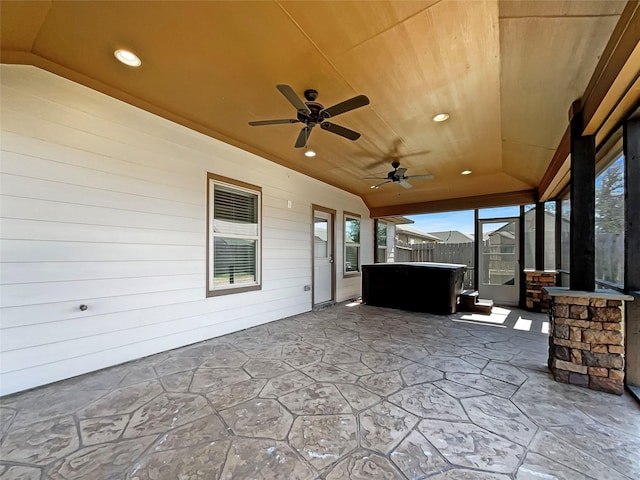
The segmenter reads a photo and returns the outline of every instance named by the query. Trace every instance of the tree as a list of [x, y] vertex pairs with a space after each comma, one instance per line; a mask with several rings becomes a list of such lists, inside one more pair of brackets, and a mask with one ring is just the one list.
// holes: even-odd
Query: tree
[[624, 191], [622, 166], [620, 162], [615, 162], [606, 171], [599, 185], [596, 190], [596, 209], [595, 213], [596, 221], [596, 233], [614, 233], [619, 234], [623, 232], [624, 228]]
[[612, 164], [596, 182], [595, 240], [596, 258], [595, 270], [596, 278], [619, 284], [623, 282], [623, 261], [624, 205], [624, 185], [622, 163], [620, 160]]
[[360, 220], [353, 218], [347, 218], [346, 223], [346, 232], [347, 242], [352, 243], [360, 243]]
[[377, 223], [376, 237], [376, 241], [378, 246], [386, 246], [387, 244], [387, 225], [385, 222], [379, 221]]

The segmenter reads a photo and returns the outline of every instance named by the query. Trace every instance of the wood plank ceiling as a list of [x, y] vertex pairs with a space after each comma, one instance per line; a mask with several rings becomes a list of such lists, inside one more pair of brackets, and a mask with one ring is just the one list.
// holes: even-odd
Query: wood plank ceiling
[[[450, 206], [472, 208], [486, 203], [487, 194], [495, 204], [532, 200], [566, 127], [568, 106], [582, 94], [626, 2], [622, 1], [470, 1], [427, 0], [421, 1], [323, 1], [135, 2], [101, 1], [1, 2], [2, 62], [33, 64], [89, 86], [360, 196], [371, 209], [391, 214], [421, 213]], [[307, 87], [319, 90], [318, 101], [327, 107], [361, 93], [369, 97], [371, 104], [338, 117], [334, 122], [362, 133], [355, 143], [315, 127], [308, 143], [319, 155], [310, 159], [294, 146], [301, 124], [250, 127], [247, 121], [295, 117], [295, 110], [275, 88], [278, 83], [290, 84], [301, 97]], [[392, 183], [373, 191], [369, 186], [378, 182], [361, 177], [386, 176], [393, 158], [398, 158], [409, 175], [434, 174], [434, 180], [414, 180], [411, 190]], [[116, 48], [129, 48], [141, 57], [143, 65], [137, 70], [119, 64], [112, 55]], [[436, 124], [431, 118], [442, 111], [450, 114], [450, 120]], [[462, 176], [462, 170], [473, 170], [472, 175]]]

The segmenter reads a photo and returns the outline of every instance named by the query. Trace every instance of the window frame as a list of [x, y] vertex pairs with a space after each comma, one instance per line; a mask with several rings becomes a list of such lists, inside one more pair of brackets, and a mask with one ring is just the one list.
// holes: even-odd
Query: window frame
[[[262, 290], [262, 188], [258, 186], [237, 180], [207, 172], [207, 193], [206, 216], [206, 296], [211, 297]], [[213, 216], [214, 188], [216, 184], [221, 186], [257, 196], [257, 236], [235, 237], [256, 240], [256, 279], [254, 283], [235, 286], [226, 285], [221, 287], [214, 287], [212, 277], [214, 257], [214, 245], [216, 237], [226, 237], [230, 235], [215, 235], [213, 227]]]
[[[389, 222], [380, 219], [376, 219], [374, 223], [374, 250], [375, 254], [374, 263], [388, 263], [388, 242]], [[378, 230], [381, 224], [385, 226], [385, 245], [380, 245], [378, 242]], [[379, 249], [384, 251], [384, 258], [382, 259], [380, 258]]]
[[[361, 240], [362, 230], [362, 219], [361, 215], [345, 211], [343, 214], [343, 226], [344, 230], [343, 235], [343, 278], [347, 278], [361, 275], [361, 254], [362, 244]], [[358, 269], [355, 271], [347, 271], [347, 246], [353, 247], [357, 247], [358, 257]], [[358, 222], [359, 228], [359, 242], [347, 242], [347, 221], [354, 220]]]

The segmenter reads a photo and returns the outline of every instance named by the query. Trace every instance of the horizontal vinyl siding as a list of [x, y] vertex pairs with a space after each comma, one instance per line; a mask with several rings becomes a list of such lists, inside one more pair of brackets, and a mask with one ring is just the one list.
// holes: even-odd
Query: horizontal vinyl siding
[[[32, 67], [1, 65], [2, 125], [0, 179], [0, 396], [297, 314], [311, 309], [311, 293], [303, 289], [312, 282], [311, 235], [312, 203], [336, 210], [336, 263], [342, 265], [343, 210], [363, 215], [363, 233], [372, 230], [367, 209], [359, 198], [56, 76]], [[262, 290], [206, 299], [206, 172], [254, 184], [262, 189]], [[337, 268], [337, 301], [360, 294], [360, 277], [344, 279]], [[362, 263], [372, 261], [372, 237], [362, 236]], [[79, 311], [80, 304], [88, 305], [87, 311]]]
[[[61, 282], [79, 280], [95, 280], [108, 278], [151, 277], [167, 275], [205, 274], [205, 268], [200, 260], [185, 261], [163, 260], [157, 261], [121, 261], [99, 262], [66, 262], [63, 269], [58, 262], [8, 263], [3, 263], [0, 273], [0, 283], [4, 285], [9, 284], [23, 284], [47, 282]], [[96, 278], [99, 271], [100, 278]]]

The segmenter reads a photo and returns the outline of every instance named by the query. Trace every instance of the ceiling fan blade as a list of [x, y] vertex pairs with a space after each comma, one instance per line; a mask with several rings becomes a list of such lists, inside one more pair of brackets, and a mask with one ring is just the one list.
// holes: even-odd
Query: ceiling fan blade
[[390, 163], [385, 160], [387, 159], [378, 159], [370, 162], [364, 165], [365, 170], [366, 169], [372, 169], [385, 164], [386, 164]]
[[407, 169], [405, 168], [398, 168], [396, 171], [396, 172], [395, 176], [399, 178], [400, 179], [404, 178], [404, 175]]
[[321, 128], [330, 132], [341, 136], [354, 141], [360, 138], [361, 134], [347, 128], [328, 122], [320, 123]]
[[369, 99], [364, 95], [359, 95], [352, 98], [325, 109], [319, 113], [325, 118], [334, 117], [341, 114], [361, 107], [370, 104]]
[[401, 159], [425, 155], [431, 153], [429, 150], [423, 150], [425, 151], [420, 151], [411, 153], [401, 154], [395, 154], [394, 153], [393, 158], [397, 159]]
[[399, 183], [403, 188], [408, 189], [412, 188], [412, 186], [410, 183], [403, 179], [402, 178], [399, 182]]
[[275, 86], [287, 99], [296, 109], [297, 111], [301, 111], [307, 114], [311, 114], [311, 112], [307, 105], [300, 98], [289, 85], [283, 84], [279, 84]]
[[299, 123], [299, 120], [295, 119], [276, 119], [278, 120], [273, 120], [253, 121], [249, 122], [250, 127], [251, 126], [256, 126], [271, 125], [278, 124], [295, 123]]
[[433, 175], [429, 174], [425, 175], [420, 175], [406, 176], [405, 179], [433, 179], [434, 177]]
[[360, 177], [363, 179], [370, 179], [381, 180], [385, 179], [385, 180], [388, 178], [384, 177]]
[[388, 183], [392, 182], [389, 180], [387, 180], [385, 181], [375, 185], [373, 185], [369, 188], [373, 189], [377, 189], [381, 186], [387, 183]]
[[307, 126], [306, 126], [301, 129], [295, 144], [295, 148], [301, 148], [305, 147], [311, 132], [311, 127]]

